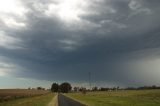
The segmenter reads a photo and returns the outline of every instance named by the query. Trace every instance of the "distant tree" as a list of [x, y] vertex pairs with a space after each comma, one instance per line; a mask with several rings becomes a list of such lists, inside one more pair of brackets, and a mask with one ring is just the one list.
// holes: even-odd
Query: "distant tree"
[[160, 89], [160, 87], [155, 85], [151, 86], [148, 86], [138, 87], [137, 90], [141, 90], [148, 89]]
[[85, 95], [87, 90], [85, 87], [82, 87], [78, 90], [82, 92], [81, 93]]
[[[125, 88], [125, 90], [135, 90], [138, 88], [133, 87], [129, 87]], [[141, 87], [140, 87], [137, 89], [141, 89]]]
[[37, 90], [45, 90], [45, 88], [39, 87], [37, 87]]
[[98, 87], [94, 87], [93, 86], [92, 91], [98, 91]]
[[59, 88], [59, 85], [57, 83], [53, 83], [51, 87], [51, 91], [54, 92], [58, 92]]
[[[106, 89], [104, 87], [101, 87], [99, 90], [101, 91], [106, 91]], [[108, 90], [108, 89], [107, 89]]]
[[59, 87], [61, 92], [64, 93], [69, 93], [67, 92], [71, 91], [72, 88], [70, 83], [66, 82], [62, 83]]
[[119, 88], [121, 87], [117, 86], [117, 90], [121, 89]]
[[75, 87], [73, 88], [75, 92], [78, 92], [79, 91], [79, 87]]

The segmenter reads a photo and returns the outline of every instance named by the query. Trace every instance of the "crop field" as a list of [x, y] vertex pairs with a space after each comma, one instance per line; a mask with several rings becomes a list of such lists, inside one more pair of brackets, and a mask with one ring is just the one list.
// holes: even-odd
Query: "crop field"
[[48, 106], [48, 104], [52, 99], [54, 96], [54, 94], [52, 93], [48, 93], [48, 94], [37, 96], [30, 97], [17, 99], [8, 101], [6, 102], [2, 102], [1, 101], [0, 106]]
[[15, 99], [19, 98], [30, 97], [34, 96], [41, 95], [49, 93], [49, 91], [43, 90], [35, 90], [21, 89], [0, 89], [0, 102], [2, 102]]
[[85, 95], [81, 93], [73, 93], [65, 94], [65, 95], [78, 101], [82, 103], [87, 105], [88, 106], [160, 106], [160, 90], [126, 90], [122, 91], [122, 90], [120, 91], [113, 91], [111, 92], [107, 91], [91, 92], [87, 92]]

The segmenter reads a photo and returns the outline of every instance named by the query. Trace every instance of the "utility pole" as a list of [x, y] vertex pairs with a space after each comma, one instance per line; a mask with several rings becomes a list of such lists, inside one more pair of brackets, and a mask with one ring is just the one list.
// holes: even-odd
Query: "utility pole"
[[91, 72], [89, 72], [89, 88], [91, 91]]

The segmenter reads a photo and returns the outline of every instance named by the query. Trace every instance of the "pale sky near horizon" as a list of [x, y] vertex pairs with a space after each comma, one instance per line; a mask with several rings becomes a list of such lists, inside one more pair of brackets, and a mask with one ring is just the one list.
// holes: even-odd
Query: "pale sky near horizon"
[[72, 82], [74, 85], [87, 86], [88, 80], [88, 73], [91, 72], [91, 78], [93, 85], [118, 86], [131, 86], [160, 85], [160, 9], [160, 0], [1, 0], [0, 3], [0, 88], [6, 88], [27, 87], [31, 86], [35, 87], [41, 85], [48, 88], [52, 82], [61, 82], [65, 81]]

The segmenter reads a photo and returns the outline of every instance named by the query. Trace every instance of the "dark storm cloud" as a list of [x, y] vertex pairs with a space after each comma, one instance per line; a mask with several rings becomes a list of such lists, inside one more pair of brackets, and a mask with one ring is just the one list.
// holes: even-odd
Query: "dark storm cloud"
[[[37, 79], [54, 80], [61, 81], [66, 80], [76, 82], [83, 82], [87, 80], [88, 72], [92, 72], [93, 81], [98, 82], [108, 82], [128, 85], [132, 82], [134, 82], [130, 85], [150, 84], [151, 82], [146, 83], [143, 77], [153, 70], [142, 72], [142, 68], [135, 70], [137, 60], [142, 62], [159, 58], [160, 52], [160, 22], [159, 20], [160, 4], [159, 0], [149, 1], [151, 0], [103, 0], [99, 1], [95, 0], [92, 2], [88, 0], [88, 4], [83, 11], [86, 13], [78, 15], [79, 20], [74, 20], [71, 22], [66, 22], [54, 13], [50, 15], [50, 11], [48, 12], [48, 7], [51, 3], [56, 5], [60, 2], [45, 0], [44, 1], [38, 0], [35, 1], [22, 1], [23, 5], [27, 10], [23, 19], [26, 25], [24, 28], [17, 28], [9, 27], [1, 20], [1, 34], [7, 35], [7, 38], [2, 39], [0, 45], [0, 56], [5, 60], [13, 63], [15, 69], [11, 68], [13, 70], [8, 73], [20, 77], [29, 77]], [[156, 84], [160, 79], [156, 76], [152, 75], [152, 77], [156, 77], [154, 80]], [[144, 74], [139, 75], [139, 71], [140, 71]], [[157, 65], [157, 71], [159, 67]], [[0, 68], [2, 68], [1, 63]]]

